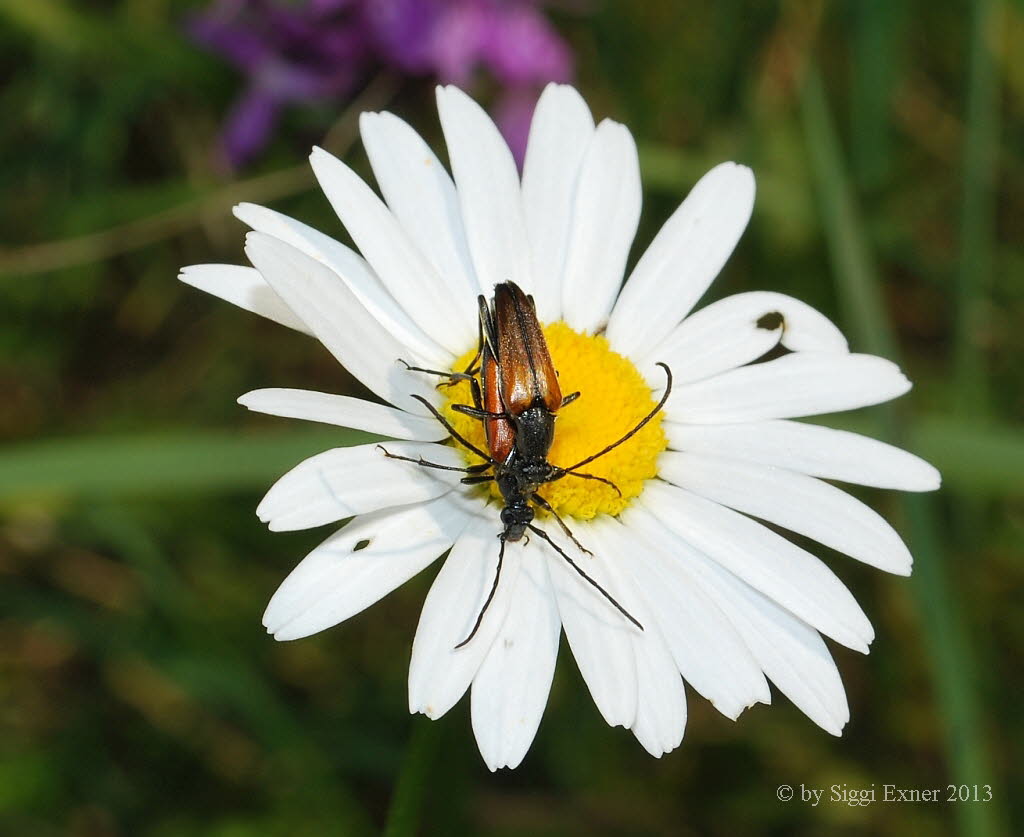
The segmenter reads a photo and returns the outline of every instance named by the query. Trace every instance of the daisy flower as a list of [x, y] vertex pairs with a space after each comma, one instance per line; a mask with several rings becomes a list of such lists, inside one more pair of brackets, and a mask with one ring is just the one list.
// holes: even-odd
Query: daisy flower
[[382, 198], [340, 160], [317, 148], [310, 160], [323, 191], [360, 252], [271, 209], [242, 203], [234, 212], [249, 228], [245, 251], [253, 266], [199, 265], [183, 269], [183, 281], [316, 338], [381, 401], [293, 389], [259, 389], [238, 399], [250, 410], [370, 431], [388, 439], [386, 451], [462, 469], [480, 460], [460, 447], [414, 395], [434, 406], [468, 439], [483, 445], [480, 423], [450, 408], [469, 401], [468, 391], [404, 366], [461, 371], [477, 349], [477, 297], [510, 280], [533, 296], [562, 391], [583, 393], [559, 412], [549, 462], [566, 466], [604, 448], [645, 416], [665, 391], [664, 362], [675, 376], [665, 409], [637, 435], [587, 468], [619, 488], [593, 480], [559, 480], [539, 491], [593, 555], [581, 551], [542, 513], [537, 523], [643, 627], [637, 628], [540, 537], [508, 544], [497, 589], [475, 637], [463, 646], [496, 578], [500, 504], [493, 488], [462, 485], [459, 471], [433, 470], [385, 456], [378, 444], [331, 449], [300, 463], [273, 486], [256, 511], [273, 531], [296, 530], [349, 520], [295, 567], [268, 604], [263, 624], [278, 641], [310, 636], [357, 614], [446, 554], [427, 596], [413, 642], [409, 678], [409, 709], [438, 719], [470, 689], [472, 727], [488, 767], [517, 767], [536, 734], [549, 693], [562, 631], [600, 714], [610, 725], [627, 727], [655, 757], [680, 745], [687, 717], [685, 683], [733, 720], [752, 704], [771, 702], [770, 681], [823, 730], [839, 735], [849, 716], [844, 688], [823, 637], [865, 653], [874, 636], [871, 624], [845, 585], [821, 560], [774, 531], [781, 527], [889, 572], [909, 575], [912, 557], [890, 524], [830, 481], [915, 491], [937, 489], [940, 475], [925, 461], [877, 440], [792, 419], [874, 405], [904, 394], [911, 385], [893, 362], [852, 352], [830, 320], [797, 299], [771, 292], [741, 293], [693, 310], [735, 247], [751, 214], [755, 189], [751, 170], [731, 162], [716, 166], [698, 182], [623, 282], [642, 204], [636, 144], [626, 127], [606, 119], [598, 125], [574, 88], [550, 84], [535, 109], [521, 181], [510, 150], [486, 112], [459, 89], [442, 86], [436, 94], [452, 175], [411, 127], [391, 113], [363, 113], [361, 134]]

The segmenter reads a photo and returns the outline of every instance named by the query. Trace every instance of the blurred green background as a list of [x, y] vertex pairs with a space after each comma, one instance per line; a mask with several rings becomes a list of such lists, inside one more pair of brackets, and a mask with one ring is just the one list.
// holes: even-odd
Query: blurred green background
[[[242, 262], [243, 228], [228, 211], [240, 199], [267, 203], [341, 238], [343, 233], [304, 165], [308, 145], [324, 137], [360, 171], [369, 169], [354, 136], [354, 110], [392, 108], [441, 147], [430, 80], [379, 74], [354, 104], [290, 110], [256, 162], [230, 175], [212, 153], [222, 118], [239, 89], [239, 74], [184, 36], [182, 18], [196, 5], [162, 0], [0, 0], [0, 753], [0, 832], [4, 835], [152, 835], [439, 834], [986, 835], [1022, 833], [1024, 611], [1020, 609], [1024, 534], [1024, 248], [1024, 3], [850, 0], [846, 2], [564, 3], [547, 11], [576, 54], [576, 80], [595, 113], [628, 123], [641, 145], [646, 204], [634, 258], [704, 170], [727, 158], [749, 163], [758, 175], [758, 203], [749, 229], [710, 297], [766, 288], [801, 297], [839, 322], [857, 349], [900, 360], [916, 388], [894, 406], [828, 420], [901, 443], [933, 461], [945, 474], [942, 492], [924, 497], [862, 492], [908, 538], [916, 559], [912, 579], [893, 578], [815, 547], [850, 585], [875, 623], [878, 638], [869, 657], [832, 647], [850, 697], [852, 720], [839, 740], [819, 730], [781, 697], [731, 723], [690, 691], [690, 721], [682, 748], [656, 762], [625, 732], [604, 726], [564, 646], [545, 720], [521, 769], [492, 776], [474, 750], [465, 700], [437, 724], [407, 715], [405, 678], [418, 609], [436, 566], [343, 627], [281, 645], [264, 636], [259, 616], [279, 581], [324, 532], [269, 534], [253, 515], [256, 502], [274, 478], [312, 451], [352, 441], [343, 431], [250, 415], [234, 403], [239, 394], [265, 385], [360, 392], [318, 344], [179, 284], [177, 269], [194, 262]], [[944, 788], [950, 784], [991, 785], [992, 802], [850, 805], [777, 801], [779, 784]]]

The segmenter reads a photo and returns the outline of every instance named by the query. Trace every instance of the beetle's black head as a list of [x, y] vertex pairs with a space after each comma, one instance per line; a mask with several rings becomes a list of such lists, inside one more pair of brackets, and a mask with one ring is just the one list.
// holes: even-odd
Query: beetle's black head
[[506, 506], [501, 512], [501, 521], [504, 527], [503, 533], [505, 540], [515, 542], [522, 538], [527, 528], [534, 518], [534, 509], [527, 504]]

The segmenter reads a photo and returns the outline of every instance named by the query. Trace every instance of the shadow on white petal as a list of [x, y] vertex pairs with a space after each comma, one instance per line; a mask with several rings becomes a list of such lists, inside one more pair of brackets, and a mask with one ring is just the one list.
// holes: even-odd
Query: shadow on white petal
[[935, 468], [915, 455], [880, 441], [854, 433], [802, 422], [778, 420], [719, 425], [691, 425], [668, 422], [663, 423], [671, 448], [783, 468], [816, 477], [870, 486], [911, 491], [931, 491], [940, 487], [941, 477]]
[[427, 501], [449, 492], [458, 481], [459, 473], [426, 468], [414, 463], [388, 458], [384, 451], [400, 456], [419, 457], [441, 464], [459, 467], [463, 462], [461, 455], [448, 445], [418, 442], [397, 441], [333, 449], [313, 456], [293, 468], [273, 485], [257, 508], [257, 515], [274, 531], [290, 531], [309, 528], [389, 507]]
[[311, 635], [339, 623], [362, 611], [414, 576], [445, 552], [468, 524], [470, 517], [449, 495], [430, 502], [385, 510], [357, 517], [314, 549], [288, 576], [271, 599], [263, 618], [264, 627], [279, 640], [292, 640]]
[[609, 319], [607, 337], [616, 351], [636, 359], [648, 355], [689, 312], [717, 275], [731, 254], [748, 222], [753, 206], [755, 189], [753, 173], [745, 166], [727, 161], [705, 174], [659, 232], [630, 275]]
[[470, 252], [481, 288], [487, 293], [499, 282], [513, 281], [530, 294], [535, 289], [517, 168], [511, 152], [494, 123], [481, 106], [455, 86], [437, 87], [437, 105], [454, 177]]
[[238, 398], [238, 403], [255, 412], [322, 423], [359, 430], [385, 437], [418, 441], [440, 441], [449, 435], [434, 417], [417, 416], [388, 406], [353, 397], [297, 389], [271, 388], [251, 391]]
[[184, 283], [229, 302], [241, 308], [303, 333], [312, 334], [311, 330], [255, 268], [223, 264], [190, 265], [181, 269], [178, 279]]
[[659, 459], [659, 472], [663, 479], [715, 502], [806, 536], [860, 561], [895, 574], [910, 575], [912, 563], [911, 554], [895, 530], [877, 513], [860, 501], [835, 487], [812, 477], [782, 469], [693, 453], [667, 452]]
[[546, 86], [538, 101], [531, 125], [522, 178], [522, 198], [532, 257], [532, 268], [536, 275], [535, 298], [539, 318], [543, 322], [553, 322], [562, 318], [562, 288], [564, 267], [580, 167], [594, 132], [594, 122], [588, 107], [578, 92], [570, 86], [551, 83]]
[[409, 675], [409, 704], [411, 713], [420, 712], [435, 720], [445, 714], [465, 693], [504, 623], [521, 566], [522, 544], [508, 544], [498, 586], [477, 632], [467, 644], [457, 648], [470, 634], [494, 582], [499, 546], [493, 518], [481, 515], [473, 519], [458, 539], [431, 587], [423, 607], [414, 640]]
[[492, 771], [502, 767], [513, 768], [520, 764], [533, 741], [546, 705], [554, 673], [561, 629], [558, 611], [546, 564], [547, 556], [528, 546], [523, 551], [522, 569], [515, 587], [507, 616], [473, 680], [471, 695], [472, 726], [482, 756]]

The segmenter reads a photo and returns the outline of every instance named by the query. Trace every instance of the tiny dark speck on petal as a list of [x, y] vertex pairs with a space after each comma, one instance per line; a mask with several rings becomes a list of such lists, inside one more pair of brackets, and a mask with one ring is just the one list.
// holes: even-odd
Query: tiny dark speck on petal
[[371, 541], [370, 539], [361, 539], [353, 546], [353, 552], [362, 550], [366, 548], [370, 545]]
[[785, 326], [785, 319], [781, 312], [776, 311], [764, 313], [755, 323], [758, 328], [770, 331], [774, 331]]

